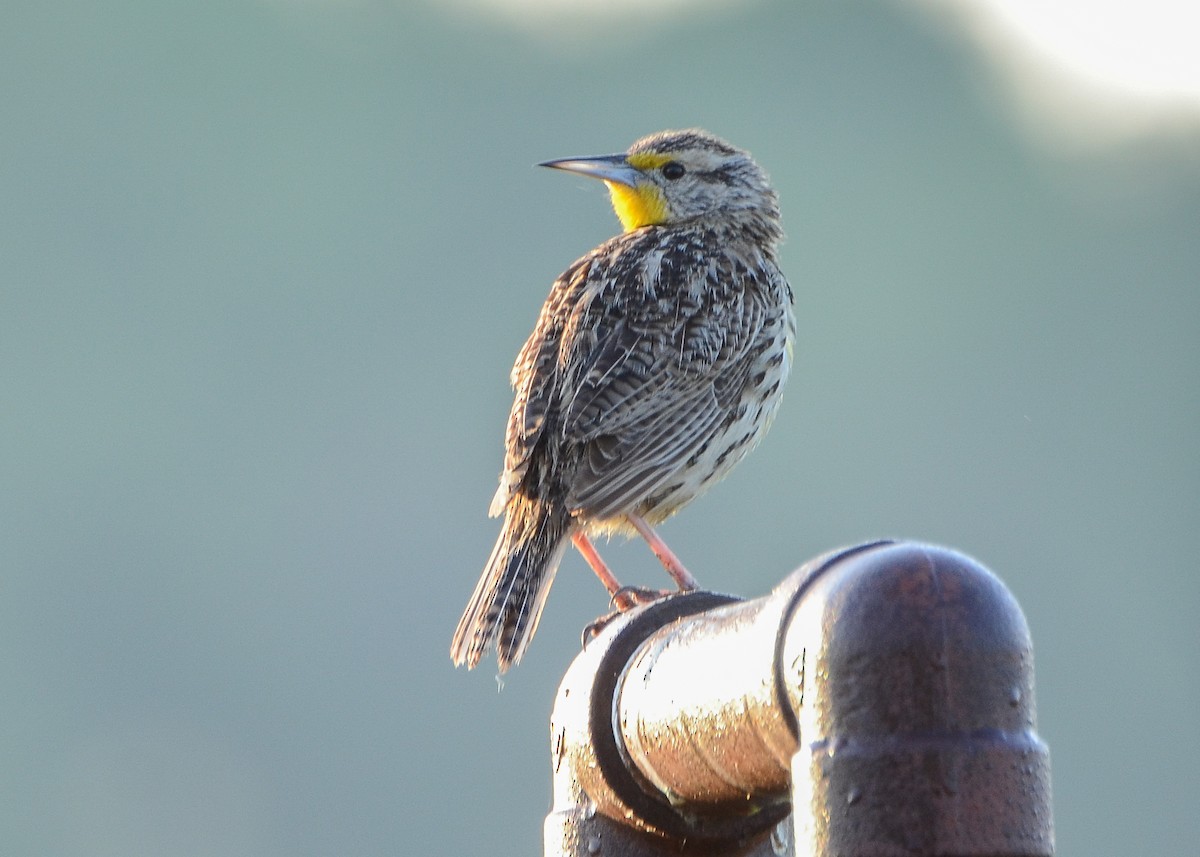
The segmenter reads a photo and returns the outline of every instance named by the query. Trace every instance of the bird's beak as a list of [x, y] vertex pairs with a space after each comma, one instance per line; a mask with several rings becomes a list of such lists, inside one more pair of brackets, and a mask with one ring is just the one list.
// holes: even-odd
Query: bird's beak
[[567, 171], [598, 179], [623, 185], [633, 188], [637, 186], [641, 173], [628, 162], [625, 154], [603, 156], [559, 159], [540, 163], [539, 166]]

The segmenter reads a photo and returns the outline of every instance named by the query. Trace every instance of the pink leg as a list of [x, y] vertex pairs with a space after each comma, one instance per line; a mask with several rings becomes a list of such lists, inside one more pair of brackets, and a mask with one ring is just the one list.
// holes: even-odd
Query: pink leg
[[665, 543], [642, 517], [633, 513], [627, 513], [626, 517], [647, 542], [653, 552], [676, 583], [681, 591], [686, 591], [698, 589], [697, 581]]
[[572, 541], [611, 596], [615, 596], [623, 588], [583, 531], [577, 531], [572, 537]]
[[[621, 586], [584, 532], [580, 531], [572, 536], [572, 541], [609, 593], [613, 603], [619, 611], [625, 611], [637, 606], [654, 601], [668, 593]], [[585, 637], [592, 636], [589, 632]]]

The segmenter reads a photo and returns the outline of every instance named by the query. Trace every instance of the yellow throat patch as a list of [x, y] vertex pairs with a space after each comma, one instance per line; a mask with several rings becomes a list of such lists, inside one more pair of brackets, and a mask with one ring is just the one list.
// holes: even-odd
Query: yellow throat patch
[[[626, 232], [648, 225], [665, 223], [670, 212], [661, 190], [652, 182], [648, 180], [633, 187], [614, 182], [605, 181], [609, 190], [613, 207]], [[631, 166], [642, 171], [658, 167], [672, 159], [667, 155], [645, 152], [629, 156], [628, 161]]]
[[606, 182], [609, 189], [613, 207], [625, 231], [631, 231], [646, 225], [659, 224], [666, 221], [668, 212], [665, 200], [660, 190], [652, 184], [641, 184], [636, 189], [616, 182]]

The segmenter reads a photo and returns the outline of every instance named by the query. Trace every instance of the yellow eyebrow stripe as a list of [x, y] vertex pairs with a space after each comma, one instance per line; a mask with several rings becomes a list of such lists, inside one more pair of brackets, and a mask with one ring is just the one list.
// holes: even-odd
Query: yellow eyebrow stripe
[[671, 161], [672, 157], [668, 154], [649, 152], [642, 152], [627, 156], [628, 163], [636, 169], [645, 171], [659, 167]]

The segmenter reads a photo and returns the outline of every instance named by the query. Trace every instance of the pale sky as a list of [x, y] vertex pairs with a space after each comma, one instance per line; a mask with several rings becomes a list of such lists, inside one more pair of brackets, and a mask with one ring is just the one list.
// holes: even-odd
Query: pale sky
[[[1032, 141], [1072, 154], [1100, 150], [1186, 127], [1192, 134], [1200, 123], [1200, 8], [1199, 0], [922, 0], [918, 3], [903, 2], [902, 8], [930, 16], [956, 35], [972, 42], [993, 74], [998, 89], [1017, 122]], [[669, 25], [683, 13], [701, 14], [754, 0], [604, 0], [456, 0], [460, 6], [491, 14], [522, 28], [556, 38], [625, 29], [631, 14], [642, 25]]]
[[1189, 126], [1194, 131], [1200, 120], [1200, 4], [1192, 0], [923, 0], [927, 10], [974, 41], [997, 72], [998, 83], [1009, 96], [1023, 127], [1042, 142], [1070, 149], [1100, 149], [1147, 135]]

